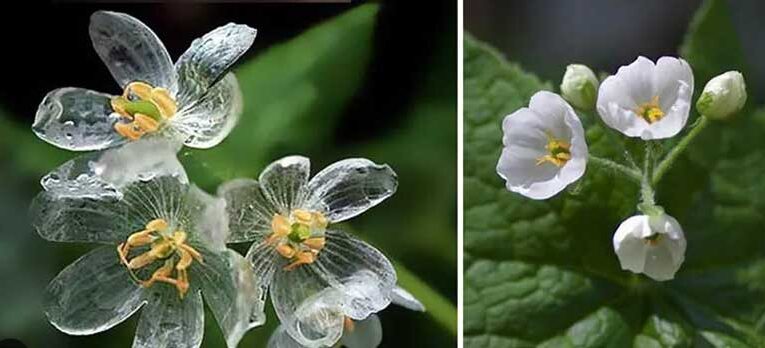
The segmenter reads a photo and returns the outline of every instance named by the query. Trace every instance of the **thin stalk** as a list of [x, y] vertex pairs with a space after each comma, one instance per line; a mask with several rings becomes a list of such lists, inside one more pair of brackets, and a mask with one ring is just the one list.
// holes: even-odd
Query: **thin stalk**
[[589, 155], [588, 162], [604, 168], [612, 170], [623, 174], [635, 182], [640, 183], [643, 179], [642, 174], [638, 171], [613, 161], [608, 159], [597, 157], [598, 156]]
[[656, 186], [674, 163], [689, 145], [706, 127], [710, 121], [705, 116], [700, 116], [700, 120], [696, 126], [692, 128], [688, 134], [680, 141], [658, 165], [652, 179], [652, 184]]

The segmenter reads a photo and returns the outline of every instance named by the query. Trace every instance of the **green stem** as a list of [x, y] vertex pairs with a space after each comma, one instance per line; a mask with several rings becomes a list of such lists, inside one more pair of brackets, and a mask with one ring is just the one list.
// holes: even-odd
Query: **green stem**
[[658, 165], [652, 179], [652, 183], [654, 186], [658, 184], [662, 178], [688, 146], [706, 127], [710, 121], [705, 116], [700, 116], [700, 119], [697, 125], [691, 129], [689, 133], [680, 141]]
[[608, 159], [597, 157], [598, 156], [589, 155], [588, 162], [599, 166], [608, 169], [618, 172], [625, 175], [632, 180], [639, 183], [643, 180], [641, 173], [638, 171]]
[[457, 337], [457, 310], [453, 303], [444, 297], [401, 264], [394, 261], [394, 265], [397, 272], [399, 286], [405, 289], [415, 296], [418, 300], [422, 302], [426, 309], [426, 313], [430, 316], [444, 328], [450, 332], [453, 336]]

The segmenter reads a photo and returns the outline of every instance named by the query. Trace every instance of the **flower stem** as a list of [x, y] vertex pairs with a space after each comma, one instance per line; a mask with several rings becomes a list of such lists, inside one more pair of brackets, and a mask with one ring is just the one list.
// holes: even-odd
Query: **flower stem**
[[658, 165], [652, 179], [652, 183], [654, 186], [658, 184], [662, 178], [688, 146], [706, 127], [710, 121], [705, 117], [700, 115], [700, 119], [696, 126], [692, 128], [688, 134], [680, 141]]
[[450, 332], [453, 336], [457, 337], [457, 310], [453, 303], [447, 299], [407, 269], [400, 263], [393, 261], [397, 273], [399, 285], [408, 291], [424, 304], [426, 312], [430, 316], [444, 328]]
[[604, 168], [618, 172], [626, 176], [635, 182], [639, 183], [643, 180], [641, 173], [633, 169], [608, 159], [595, 156], [589, 154], [588, 162]]

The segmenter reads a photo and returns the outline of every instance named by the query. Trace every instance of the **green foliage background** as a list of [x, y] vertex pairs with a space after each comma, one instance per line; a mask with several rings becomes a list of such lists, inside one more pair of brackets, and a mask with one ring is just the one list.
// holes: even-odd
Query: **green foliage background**
[[[537, 90], [552, 90], [552, 82], [544, 82], [502, 57], [497, 51], [467, 35], [464, 42], [465, 158], [465, 347], [513, 348], [517, 347], [765, 347], [765, 213], [765, 186], [761, 177], [765, 170], [765, 147], [761, 145], [765, 131], [765, 110], [751, 104], [731, 122], [714, 123], [697, 139], [658, 186], [658, 203], [681, 222], [689, 242], [685, 263], [674, 281], [661, 283], [620, 270], [610, 239], [620, 221], [636, 213], [637, 187], [591, 165], [578, 185], [548, 201], [533, 201], [507, 191], [494, 169], [501, 149], [501, 119], [524, 105]], [[745, 61], [724, 0], [708, 0], [698, 10], [679, 53], [694, 69], [697, 96], [710, 77], [731, 69], [746, 72]], [[635, 145], [601, 126], [595, 114], [583, 115], [592, 154], [618, 159], [620, 150]]]
[[[245, 109], [240, 123], [222, 144], [211, 150], [182, 150], [180, 156], [193, 182], [212, 193], [222, 181], [238, 177], [255, 177], [269, 162], [285, 155], [302, 154], [311, 157], [314, 172], [341, 158], [366, 157], [380, 163], [388, 163], [399, 174], [399, 190], [392, 198], [343, 226], [379, 248], [395, 262], [399, 271], [400, 284], [416, 295], [429, 308], [427, 313], [417, 313], [391, 307], [381, 314], [385, 334], [383, 346], [454, 346], [456, 341], [456, 75], [456, 55], [453, 35], [443, 35], [433, 60], [417, 79], [419, 91], [399, 124], [369, 139], [352, 141], [341, 130], [345, 108], [364, 82], [368, 65], [374, 53], [372, 43], [379, 5], [370, 4], [357, 7], [239, 65], [235, 70], [245, 97]], [[137, 315], [107, 332], [90, 337], [67, 337], [48, 324], [40, 307], [40, 297], [45, 286], [58, 272], [93, 246], [47, 243], [32, 231], [25, 214], [29, 201], [40, 189], [37, 183], [40, 177], [76, 154], [58, 150], [35, 137], [27, 124], [19, 124], [0, 110], [0, 277], [0, 338], [18, 338], [30, 346], [129, 347], [132, 341]], [[268, 324], [247, 334], [239, 347], [263, 347], [277, 321], [271, 312]], [[207, 313], [204, 347], [225, 347], [224, 342], [213, 318]], [[238, 245], [237, 250], [244, 251], [248, 245]]]

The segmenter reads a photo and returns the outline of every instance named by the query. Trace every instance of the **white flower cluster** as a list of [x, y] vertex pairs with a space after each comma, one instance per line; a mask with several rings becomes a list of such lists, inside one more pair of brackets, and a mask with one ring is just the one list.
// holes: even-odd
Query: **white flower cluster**
[[728, 72], [709, 81], [696, 104], [701, 115], [695, 128], [657, 164], [661, 154], [653, 153], [653, 147], [647, 146], [644, 155], [646, 164], [641, 168], [634, 161], [624, 164], [594, 156], [588, 152], [585, 132], [577, 112], [566, 101], [583, 111], [596, 109], [602, 123], [628, 137], [639, 138], [645, 141], [656, 141], [673, 137], [682, 131], [689, 118], [694, 86], [694, 77], [690, 66], [682, 58], [662, 57], [655, 62], [640, 56], [633, 63], [619, 68], [617, 73], [600, 82], [587, 66], [576, 64], [568, 66], [561, 85], [562, 97], [552, 92], [541, 91], [532, 96], [528, 107], [520, 109], [505, 117], [502, 125], [504, 146], [496, 168], [498, 175], [505, 180], [507, 189], [533, 199], [547, 199], [559, 193], [584, 175], [588, 163], [602, 166], [636, 182], [641, 186], [642, 197], [638, 207], [642, 214], [630, 217], [621, 223], [613, 237], [613, 246], [623, 269], [644, 274], [658, 281], [672, 280], [684, 260], [686, 241], [681, 225], [654, 202], [654, 186], [686, 146], [704, 127], [709, 119], [726, 119], [740, 110], [746, 101], [746, 92], [743, 77], [739, 72]]
[[[382, 330], [375, 314], [393, 303], [418, 311], [425, 310], [418, 300], [397, 285], [397, 275], [390, 261], [371, 245], [337, 229], [335, 224], [353, 218], [393, 195], [397, 188], [397, 176], [390, 167], [362, 159], [347, 159], [334, 163], [310, 178], [310, 160], [295, 155], [274, 161], [255, 179], [237, 179], [223, 184], [213, 196], [191, 184], [176, 154], [184, 146], [207, 148], [217, 145], [230, 133], [242, 111], [242, 97], [235, 75], [226, 72], [252, 45], [256, 31], [245, 25], [227, 24], [197, 39], [174, 65], [158, 36], [137, 19], [122, 13], [96, 12], [91, 18], [90, 33], [94, 47], [124, 92], [115, 96], [78, 88], [61, 88], [47, 94], [40, 106], [32, 129], [40, 138], [58, 147], [79, 151], [99, 150], [68, 161], [42, 179], [43, 191], [35, 199], [31, 208], [35, 230], [48, 241], [103, 243], [67, 267], [46, 288], [44, 310], [49, 320], [57, 329], [72, 335], [90, 335], [107, 330], [141, 310], [133, 348], [200, 347], [204, 330], [204, 300], [219, 324], [229, 348], [235, 348], [246, 331], [265, 322], [264, 304], [269, 295], [282, 326], [272, 336], [270, 347], [331, 347], [340, 342], [350, 347], [375, 347], [381, 342]], [[252, 243], [246, 258], [226, 247], [228, 243]]]

